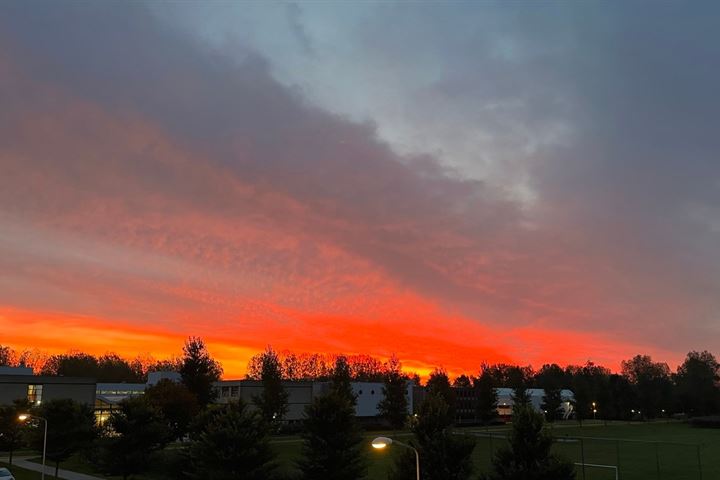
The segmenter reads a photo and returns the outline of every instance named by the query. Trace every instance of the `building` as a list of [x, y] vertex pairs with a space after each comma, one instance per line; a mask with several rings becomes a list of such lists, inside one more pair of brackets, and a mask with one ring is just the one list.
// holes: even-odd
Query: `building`
[[[456, 423], [461, 424], [469, 424], [476, 423], [477, 419], [475, 409], [476, 401], [476, 390], [472, 387], [456, 387]], [[513, 388], [495, 388], [498, 397], [497, 410], [499, 419], [506, 420], [512, 416], [513, 400], [512, 396], [513, 392]], [[571, 390], [563, 389], [560, 394], [563, 401], [561, 406], [563, 418], [567, 418], [572, 414], [573, 410], [574, 394]], [[543, 402], [544, 393], [544, 389], [529, 388], [527, 391], [530, 397], [530, 401], [533, 408], [538, 411], [542, 410], [541, 406]]]
[[39, 405], [45, 401], [57, 399], [69, 399], [89, 405], [95, 405], [96, 382], [93, 378], [32, 375], [32, 370], [22, 367], [13, 368], [4, 366], [0, 372], [0, 405], [12, 404], [16, 400], [26, 399], [33, 405]]
[[108, 418], [112, 412], [120, 408], [120, 404], [123, 400], [144, 395], [146, 389], [162, 380], [169, 380], [177, 382], [181, 380], [179, 373], [168, 371], [148, 372], [148, 381], [145, 383], [97, 383], [96, 389], [95, 410], [95, 414], [99, 424], [103, 424]]
[[[293, 423], [304, 419], [304, 408], [311, 403], [313, 398], [322, 393], [323, 386], [323, 382], [303, 381], [283, 381], [282, 385], [284, 389], [288, 394], [288, 408], [283, 420]], [[226, 403], [240, 399], [249, 404], [253, 404], [253, 398], [262, 394], [263, 388], [261, 381], [251, 380], [226, 380], [217, 382], [215, 386], [217, 394], [217, 403]]]
[[[284, 420], [290, 423], [294, 423], [304, 419], [305, 407], [311, 404], [314, 398], [327, 392], [330, 384], [324, 381], [282, 381], [283, 387], [288, 394], [288, 408]], [[361, 419], [375, 418], [379, 414], [378, 406], [383, 397], [383, 384], [378, 382], [352, 382], [351, 386], [356, 398], [356, 416]], [[261, 394], [263, 390], [262, 381], [252, 380], [225, 380], [217, 382], [215, 387], [218, 395], [217, 399], [218, 403], [227, 403], [241, 398], [248, 404], [253, 404], [253, 398]], [[413, 413], [413, 384], [408, 383], [407, 391], [408, 405], [408, 414]]]

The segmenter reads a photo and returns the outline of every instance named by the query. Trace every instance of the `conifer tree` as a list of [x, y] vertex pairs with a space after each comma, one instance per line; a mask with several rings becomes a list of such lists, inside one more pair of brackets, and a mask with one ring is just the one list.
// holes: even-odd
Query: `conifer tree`
[[267, 425], [256, 411], [251, 410], [243, 400], [228, 404], [211, 406], [198, 417], [191, 429], [191, 440], [187, 450], [190, 467], [189, 477], [194, 479], [231, 480], [267, 480], [273, 478], [276, 470], [275, 455], [269, 443]]
[[404, 424], [408, 414], [407, 410], [408, 404], [406, 396], [407, 386], [407, 379], [401, 371], [401, 365], [398, 359], [393, 356], [388, 363], [386, 374], [385, 372], [383, 391], [384, 399], [377, 405], [381, 416], [388, 420], [391, 426], [396, 429], [402, 428]]
[[305, 411], [306, 417], [303, 435], [303, 459], [298, 463], [304, 479], [309, 480], [321, 479], [328, 480], [356, 480], [364, 478], [367, 472], [367, 461], [364, 448], [365, 444], [362, 431], [356, 419], [354, 405], [342, 391], [332, 391], [327, 394], [315, 398]]
[[495, 383], [493, 378], [488, 369], [484, 367], [479, 377], [474, 384], [476, 391], [476, 415], [478, 420], [482, 423], [487, 424], [496, 419], [497, 415], [498, 396], [495, 387]]
[[[440, 393], [430, 393], [423, 402], [416, 421], [412, 429], [414, 437], [409, 443], [419, 452], [421, 476], [422, 480], [465, 480], [471, 478], [473, 470], [472, 455], [475, 445], [475, 441], [472, 437], [454, 434], [451, 427], [451, 420], [448, 414], [449, 407]], [[415, 453], [408, 449], [403, 449], [398, 456], [389, 478], [393, 480], [414, 480], [416, 476]]]
[[261, 357], [261, 368], [260, 377], [263, 387], [262, 393], [260, 395], [253, 397], [253, 401], [260, 410], [261, 416], [267, 423], [275, 428], [283, 418], [287, 411], [288, 394], [284, 389], [282, 385], [282, 374], [281, 363], [277, 354], [269, 345]]
[[486, 480], [575, 480], [575, 473], [573, 464], [551, 453], [552, 439], [543, 429], [544, 417], [529, 406], [516, 406], [513, 413], [513, 428], [509, 442], [509, 446], [498, 450], [492, 462], [492, 471], [481, 479]]

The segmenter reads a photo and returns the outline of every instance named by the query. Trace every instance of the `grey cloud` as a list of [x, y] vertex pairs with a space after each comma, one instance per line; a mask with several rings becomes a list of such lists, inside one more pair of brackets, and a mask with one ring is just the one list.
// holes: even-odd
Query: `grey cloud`
[[[116, 113], [134, 112], [159, 124], [211, 166], [226, 170], [259, 190], [278, 191], [308, 207], [308, 215], [301, 218], [280, 210], [264, 212], [274, 225], [331, 242], [387, 270], [399, 282], [450, 305], [460, 305], [469, 315], [492, 308], [498, 317], [483, 320], [519, 324], [538, 316], [557, 316], [567, 327], [585, 312], [579, 329], [597, 329], [599, 320], [616, 332], [636, 316], [658, 315], [642, 323], [665, 322], [679, 327], [685, 319], [671, 318], [686, 305], [693, 305], [692, 328], [681, 334], [650, 333], [654, 341], [683, 348], [705, 336], [719, 304], [709, 293], [717, 290], [718, 261], [710, 257], [718, 232], [688, 220], [688, 208], [719, 204], [716, 122], [719, 36], [711, 26], [715, 5], [689, 8], [680, 5], [614, 4], [603, 6], [488, 6], [466, 12], [398, 6], [380, 12], [355, 33], [386, 63], [417, 53], [417, 71], [437, 71], [413, 91], [411, 114], [420, 124], [433, 126], [432, 108], [441, 107], [452, 113], [438, 116], [438, 125], [449, 119], [448, 136], [464, 129], [483, 131], [497, 147], [507, 176], [526, 175], [539, 200], [528, 209], [513, 202], [496, 182], [463, 179], [462, 171], [447, 171], [431, 157], [396, 155], [371, 124], [357, 124], [317, 108], [272, 78], [268, 61], [249, 46], [233, 61], [159, 22], [138, 4], [62, 4], [56, 3], [0, 4], [0, 24], [14, 57], [33, 78], [55, 83]], [[238, 204], [238, 198], [181, 176], [168, 181], [166, 170], [138, 157], [124, 183], [140, 190], [158, 188], [179, 201], [199, 204], [232, 220], [266, 207], [260, 203]], [[550, 124], [568, 125], [571, 136], [524, 150]], [[675, 294], [677, 310], [663, 312], [654, 298], [670, 301]], [[80, 189], [94, 177], [89, 175], [65, 180]], [[636, 338], [645, 336], [643, 325], [629, 327]], [[88, 167], [99, 176], [103, 165]]]

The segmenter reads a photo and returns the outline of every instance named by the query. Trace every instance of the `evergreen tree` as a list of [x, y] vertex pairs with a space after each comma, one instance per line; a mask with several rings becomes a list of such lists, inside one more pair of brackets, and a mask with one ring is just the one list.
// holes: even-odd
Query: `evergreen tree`
[[552, 423], [558, 416], [558, 411], [562, 403], [562, 396], [561, 391], [566, 381], [566, 375], [562, 368], [555, 364], [544, 364], [535, 377], [535, 381], [538, 387], [544, 389], [544, 395], [542, 401], [541, 408], [545, 411], [546, 419]]
[[[453, 434], [448, 414], [449, 408], [442, 395], [435, 393], [430, 393], [423, 402], [416, 421], [412, 429], [414, 437], [409, 443], [419, 452], [421, 476], [422, 480], [465, 480], [471, 478], [473, 470], [472, 455], [475, 445], [475, 441], [472, 437]], [[415, 453], [408, 449], [403, 449], [397, 458], [389, 477], [392, 480], [415, 480], [416, 474]]]
[[346, 356], [338, 356], [336, 359], [334, 369], [333, 369], [330, 381], [330, 391], [349, 401], [354, 406], [356, 403], [356, 396], [353, 391], [351, 383], [351, 372]]
[[331, 391], [329, 394], [317, 397], [313, 401], [305, 410], [306, 417], [303, 435], [303, 459], [298, 463], [304, 479], [311, 480], [319, 479], [334, 480], [353, 480], [365, 478], [367, 470], [367, 461], [364, 451], [365, 444], [362, 431], [356, 419], [354, 405], [342, 391]]
[[251, 410], [243, 400], [234, 403], [211, 406], [198, 417], [191, 428], [191, 440], [186, 452], [190, 467], [189, 478], [201, 480], [266, 480], [272, 478], [276, 469], [275, 456], [269, 443], [267, 425], [257, 411]]
[[181, 375], [184, 385], [195, 395], [200, 406], [206, 406], [214, 400], [216, 395], [214, 388], [214, 383], [219, 380], [222, 373], [222, 368], [219, 363], [211, 357], [203, 340], [197, 337], [189, 337], [186, 342], [183, 349], [183, 355], [179, 372]]
[[531, 398], [530, 393], [525, 385], [519, 385], [514, 388], [512, 393], [511, 398], [513, 402], [513, 416], [517, 409], [525, 409], [531, 405]]
[[107, 432], [105, 436], [99, 443], [99, 452], [96, 460], [100, 467], [108, 474], [119, 475], [125, 480], [131, 475], [143, 472], [149, 467], [153, 453], [163, 447], [172, 436], [162, 415], [158, 408], [150, 404], [146, 398], [128, 398], [121, 403], [119, 410], [111, 414], [106, 424]]
[[385, 373], [383, 391], [384, 398], [379, 402], [378, 407], [381, 416], [385, 418], [393, 428], [398, 429], [403, 427], [408, 414], [408, 403], [406, 395], [407, 387], [407, 380], [401, 371], [401, 365], [398, 359], [393, 356], [388, 363], [388, 367]]
[[455, 418], [455, 408], [456, 394], [450, 383], [449, 378], [445, 370], [441, 369], [435, 369], [431, 374], [426, 385], [426, 391], [431, 394], [437, 394], [443, 397], [448, 406], [449, 423], [453, 423]]
[[479, 377], [476, 380], [474, 387], [476, 390], [476, 415], [479, 421], [485, 424], [492, 422], [497, 416], [498, 397], [496, 387], [493, 376], [488, 369], [484, 366]]
[[[56, 477], [61, 462], [67, 459], [75, 453], [89, 444], [97, 434], [94, 413], [88, 405], [78, 403], [68, 399], [54, 399], [43, 402], [40, 406], [33, 408], [33, 414], [46, 419], [47, 423], [47, 441], [46, 458], [55, 463], [55, 473]], [[44, 429], [40, 420], [29, 433], [29, 442], [31, 447], [38, 452], [43, 452]]]
[[557, 418], [559, 413], [558, 411], [562, 404], [562, 396], [560, 388], [546, 388], [544, 391], [543, 401], [541, 407], [545, 413], [546, 419], [552, 423]]
[[492, 471], [482, 478], [486, 480], [575, 480], [574, 464], [550, 453], [552, 439], [543, 429], [543, 416], [528, 406], [516, 408], [513, 413], [513, 428], [509, 442], [509, 446], [498, 450], [492, 461]]
[[264, 389], [260, 395], [253, 397], [253, 401], [260, 410], [262, 418], [270, 425], [276, 427], [284, 416], [287, 410], [288, 393], [284, 389], [282, 385], [282, 376], [281, 363], [277, 354], [269, 345], [261, 358], [261, 367], [260, 378]]

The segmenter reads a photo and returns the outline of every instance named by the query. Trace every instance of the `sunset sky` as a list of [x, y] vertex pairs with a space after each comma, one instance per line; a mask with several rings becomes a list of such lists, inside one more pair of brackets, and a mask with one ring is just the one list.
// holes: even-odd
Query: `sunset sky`
[[453, 372], [476, 372], [481, 362], [580, 363], [591, 360], [617, 370], [620, 361], [642, 352], [675, 367], [690, 349], [720, 352], [720, 2], [211, 2], [42, 2], [0, 1], [0, 344], [55, 353], [76, 349], [94, 353], [177, 355], [187, 335], [203, 336], [229, 378], [243, 375], [248, 358], [270, 343], [276, 350], [398, 356], [408, 369], [424, 372], [439, 365]]

